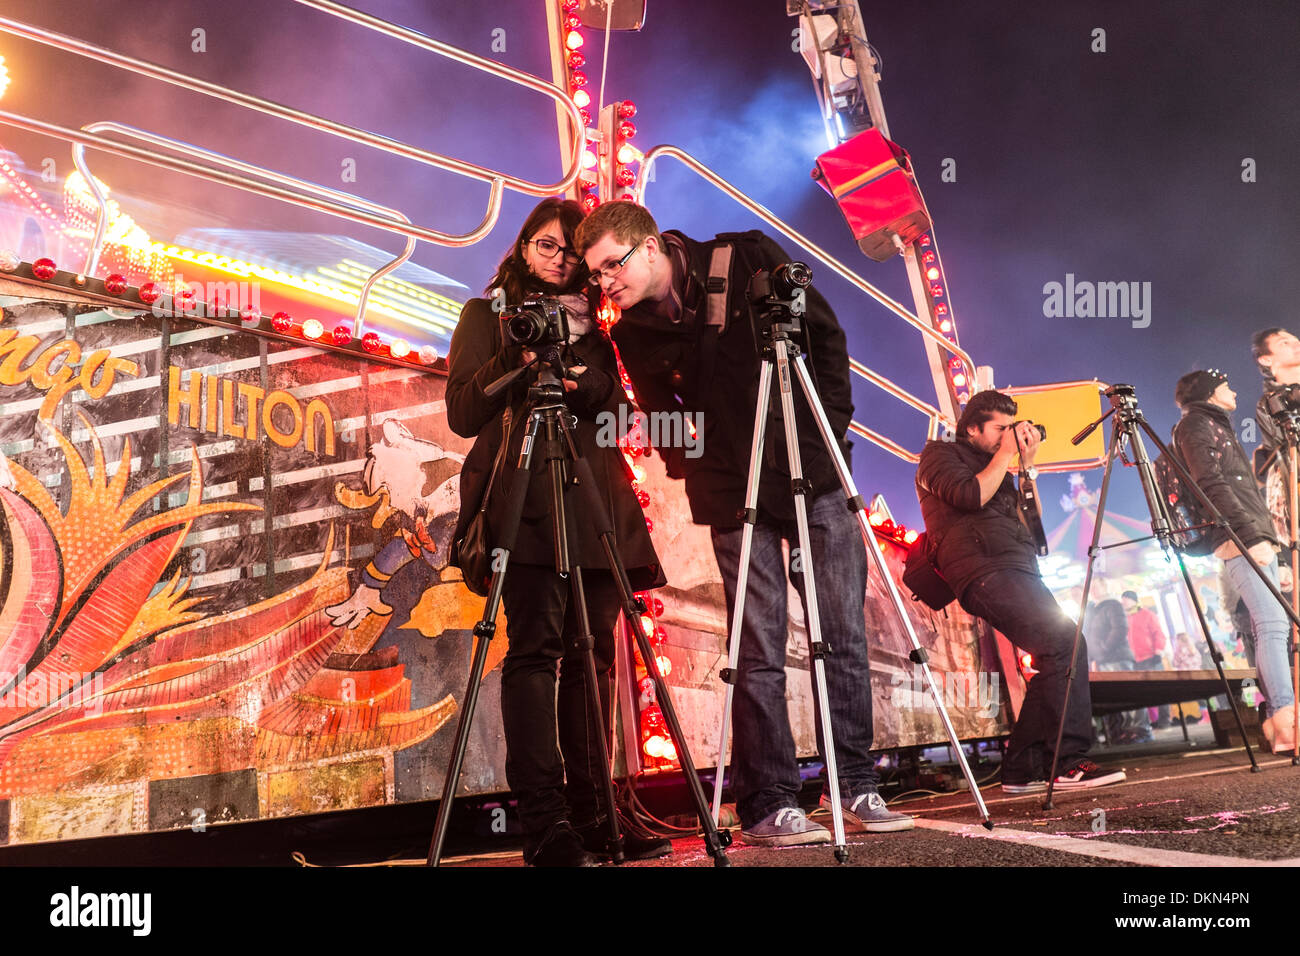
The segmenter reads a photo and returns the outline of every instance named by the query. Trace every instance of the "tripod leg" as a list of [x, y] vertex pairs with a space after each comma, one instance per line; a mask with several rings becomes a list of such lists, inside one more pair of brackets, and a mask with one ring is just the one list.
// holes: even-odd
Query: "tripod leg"
[[624, 614], [638, 642], [638, 646], [656, 687], [656, 694], [681, 764], [684, 778], [701, 822], [707, 850], [719, 868], [731, 865], [723, 849], [730, 840], [724, 840], [714, 822], [666, 683], [656, 667], [652, 667], [655, 657], [648, 637], [639, 625], [639, 619], [646, 609], [636, 598], [625, 569], [615, 548], [611, 518], [600, 495], [589, 463], [577, 453], [576, 444], [566, 422], [561, 419], [561, 430], [570, 451], [570, 459], [574, 469], [575, 484], [584, 498], [589, 516], [596, 524], [605, 556], [619, 592]]
[[829, 705], [829, 693], [825, 674], [824, 659], [829, 650], [822, 638], [806, 500], [809, 484], [803, 477], [799, 449], [788, 353], [784, 342], [777, 341], [775, 349], [788, 457], [798, 533], [810, 655], [813, 669], [817, 706], [830, 794], [836, 859], [842, 863], [848, 859], [833, 730]]
[[598, 724], [596, 756], [598, 761], [609, 830], [608, 847], [613, 863], [618, 864], [624, 862], [623, 838], [620, 831], [616, 797], [614, 789], [606, 732], [605, 710], [601, 702], [599, 691], [599, 679], [595, 664], [595, 639], [590, 626], [581, 568], [573, 567], [571, 575], [572, 599], [575, 603], [580, 636], [577, 642], [583, 653], [584, 678], [588, 710]]
[[1208, 622], [1205, 616], [1203, 607], [1193, 585], [1182, 553], [1175, 551], [1185, 585], [1194, 607], [1213, 660], [1228, 699], [1252, 768], [1252, 772], [1262, 771], [1257, 762], [1241, 717], [1236, 695], [1232, 691], [1223, 669], [1223, 655], [1212, 639]]
[[1085, 575], [1081, 604], [1067, 677], [1065, 697], [1062, 706], [1055, 744], [1052, 749], [1052, 760], [1048, 778], [1048, 786], [1042, 806], [1044, 810], [1052, 809], [1059, 758], [1068, 711], [1068, 702], [1076, 675], [1079, 648], [1083, 635], [1083, 623], [1088, 604], [1095, 561], [1100, 552], [1099, 544], [1109, 487], [1115, 461], [1119, 457], [1123, 435], [1120, 424], [1116, 421], [1113, 430], [1098, 501], [1093, 537], [1089, 550], [1089, 560]]
[[531, 455], [540, 427], [540, 419], [533, 417], [530, 422], [520, 466], [520, 480], [514, 482], [507, 504], [505, 525], [498, 539], [499, 547], [494, 552], [494, 573], [490, 584], [483, 617], [475, 626], [476, 647], [468, 685], [458, 720], [455, 742], [444, 781], [435, 828], [427, 860], [429, 867], [439, 865], [455, 793], [459, 779], [490, 641], [495, 633], [495, 621], [500, 604], [510, 553], [514, 547], [525, 501], [528, 484], [527, 478]]
[[798, 379], [815, 416], [823, 443], [830, 453], [846, 496], [848, 505], [857, 517], [868, 555], [885, 585], [892, 605], [902, 624], [912, 646], [909, 659], [920, 667], [950, 742], [959, 762], [985, 828], [992, 829], [993, 825], [983, 798], [928, 664], [928, 655], [920, 642], [896, 585], [885, 564], [874, 532], [867, 517], [867, 507], [856, 487], [813, 385], [802, 356], [796, 356], [793, 361]]
[[765, 360], [761, 368], [747, 482], [742, 539], [735, 596], [728, 639], [728, 666], [720, 675], [726, 685], [724, 706], [719, 734], [718, 755], [712, 806], [712, 816], [715, 826], [720, 817], [729, 728], [736, 680], [745, 602], [751, 558], [752, 543], [757, 515], [757, 499], [768, 408], [767, 397], [770, 393], [773, 365]]
[[[1297, 446], [1293, 440], [1288, 440], [1288, 470], [1287, 474], [1291, 569], [1292, 573], [1292, 608], [1300, 618], [1300, 519], [1300, 486], [1297, 479]], [[1297, 743], [1292, 759], [1293, 766], [1300, 765], [1300, 629], [1293, 620], [1290, 632], [1292, 656], [1293, 708], [1293, 741]]]
[[459, 715], [452, 757], [446, 773], [435, 829], [427, 859], [427, 866], [439, 866], [455, 792], [456, 784], [459, 779], [489, 647], [495, 631], [495, 622], [485, 619], [477, 623], [474, 629], [476, 644], [468, 685]]

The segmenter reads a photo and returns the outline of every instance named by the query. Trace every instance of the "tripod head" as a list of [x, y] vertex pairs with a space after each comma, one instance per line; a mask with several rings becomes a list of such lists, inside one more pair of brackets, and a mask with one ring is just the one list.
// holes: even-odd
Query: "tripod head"
[[1267, 412], [1279, 429], [1287, 445], [1300, 445], [1300, 385], [1288, 385], [1265, 394], [1264, 402]]
[[484, 388], [484, 394], [490, 398], [512, 385], [531, 370], [537, 369], [537, 380], [528, 388], [528, 403], [534, 406], [565, 405], [565, 391], [562, 380], [570, 374], [565, 362], [563, 346], [553, 341], [539, 346], [535, 359], [502, 375]]
[[747, 296], [759, 324], [755, 329], [756, 340], [769, 344], [777, 340], [791, 341], [802, 347], [802, 328], [800, 317], [806, 312], [806, 290], [812, 281], [812, 270], [806, 263], [794, 261], [781, 264], [771, 270], [760, 270], [750, 280], [747, 290]]

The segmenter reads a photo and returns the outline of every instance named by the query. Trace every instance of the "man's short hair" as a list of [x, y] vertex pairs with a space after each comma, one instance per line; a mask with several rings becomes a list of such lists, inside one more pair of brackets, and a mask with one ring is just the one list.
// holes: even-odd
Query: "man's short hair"
[[1009, 395], [989, 389], [975, 394], [966, 405], [957, 423], [957, 436], [965, 439], [970, 429], [982, 429], [983, 425], [991, 419], [996, 412], [1014, 416], [1018, 409], [1017, 404]]
[[649, 236], [654, 235], [662, 248], [663, 243], [656, 222], [647, 209], [630, 201], [614, 200], [602, 204], [583, 220], [576, 231], [575, 238], [578, 254], [582, 255], [605, 236], [611, 233], [619, 243], [635, 245]]
[[1255, 332], [1251, 340], [1252, 354], [1262, 374], [1268, 374], [1270, 370], [1259, 362], [1261, 357], [1271, 352], [1271, 347], [1269, 343], [1272, 337], [1287, 330], [1279, 327], [1272, 327]]
[[1127, 590], [1122, 593], [1121, 598], [1131, 600], [1135, 603], [1140, 603], [1137, 593], [1131, 590]]

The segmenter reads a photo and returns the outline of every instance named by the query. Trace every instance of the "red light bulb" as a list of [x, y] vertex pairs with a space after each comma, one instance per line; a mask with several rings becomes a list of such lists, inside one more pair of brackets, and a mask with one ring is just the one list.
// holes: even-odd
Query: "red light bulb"
[[352, 339], [352, 331], [347, 325], [338, 325], [332, 331], [332, 338], [335, 345], [340, 347], [348, 345]]
[[637, 499], [641, 507], [644, 508], [650, 503], [650, 495], [643, 490], [638, 490], [636, 494]]
[[105, 290], [108, 294], [116, 296], [120, 295], [128, 288], [128, 283], [125, 277], [119, 274], [114, 273], [109, 275], [104, 281]]
[[630, 100], [624, 100], [618, 107], [618, 114], [621, 119], [628, 119], [635, 116], [637, 112], [637, 106]]
[[586, 74], [579, 70], [574, 70], [570, 80], [570, 85], [576, 89], [585, 87], [589, 82]]
[[158, 300], [162, 294], [161, 289], [153, 282], [147, 282], [139, 288], [138, 294], [141, 301], [147, 304], [152, 304]]
[[271, 320], [272, 328], [276, 331], [283, 334], [289, 332], [293, 323], [290, 315], [286, 312], [282, 311], [278, 311], [273, 316]]
[[43, 281], [47, 281], [55, 276], [57, 269], [56, 263], [50, 258], [44, 257], [36, 260], [32, 266], [32, 272], [35, 277]]
[[630, 122], [622, 122], [618, 129], [618, 135], [623, 139], [629, 139], [634, 137], [637, 132], [636, 126]]
[[363, 349], [372, 354], [378, 352], [381, 346], [380, 336], [373, 331], [365, 333], [362, 337], [361, 342]]
[[627, 187], [631, 187], [635, 185], [636, 179], [636, 174], [625, 167], [619, 169], [616, 177], [619, 185]]
[[569, 67], [576, 70], [582, 68], [585, 64], [585, 56], [579, 52], [570, 52], [567, 60]]

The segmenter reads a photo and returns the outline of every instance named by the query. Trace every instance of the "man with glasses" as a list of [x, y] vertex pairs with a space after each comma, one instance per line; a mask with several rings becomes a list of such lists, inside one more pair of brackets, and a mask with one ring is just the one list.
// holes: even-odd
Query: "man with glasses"
[[[574, 241], [591, 271], [591, 279], [622, 312], [611, 333], [644, 412], [688, 414], [701, 426], [697, 458], [684, 457], [680, 448], [661, 448], [671, 477], [684, 478], [694, 522], [709, 526], [730, 615], [738, 579], [742, 525], [761, 358], [746, 286], [753, 273], [790, 261], [775, 242], [761, 233], [729, 234], [701, 243], [672, 230], [661, 234], [648, 210], [621, 200], [602, 205], [580, 224]], [[807, 819], [797, 805], [801, 784], [784, 692], [788, 626], [783, 539], [793, 546], [789, 579], [804, 598], [794, 508], [779, 390], [771, 391], [735, 692], [732, 782], [745, 843], [770, 846], [830, 842], [829, 830]], [[867, 569], [865, 548], [808, 404], [796, 388], [795, 406], [823, 640], [832, 647], [825, 668], [844, 815], [847, 825], [874, 832], [912, 829], [912, 817], [888, 811], [878, 793], [878, 776], [871, 756], [872, 702], [864, 614]], [[824, 297], [809, 287], [803, 327], [809, 369], [834, 434], [847, 461], [852, 451], [845, 437], [853, 411], [845, 335]]]

